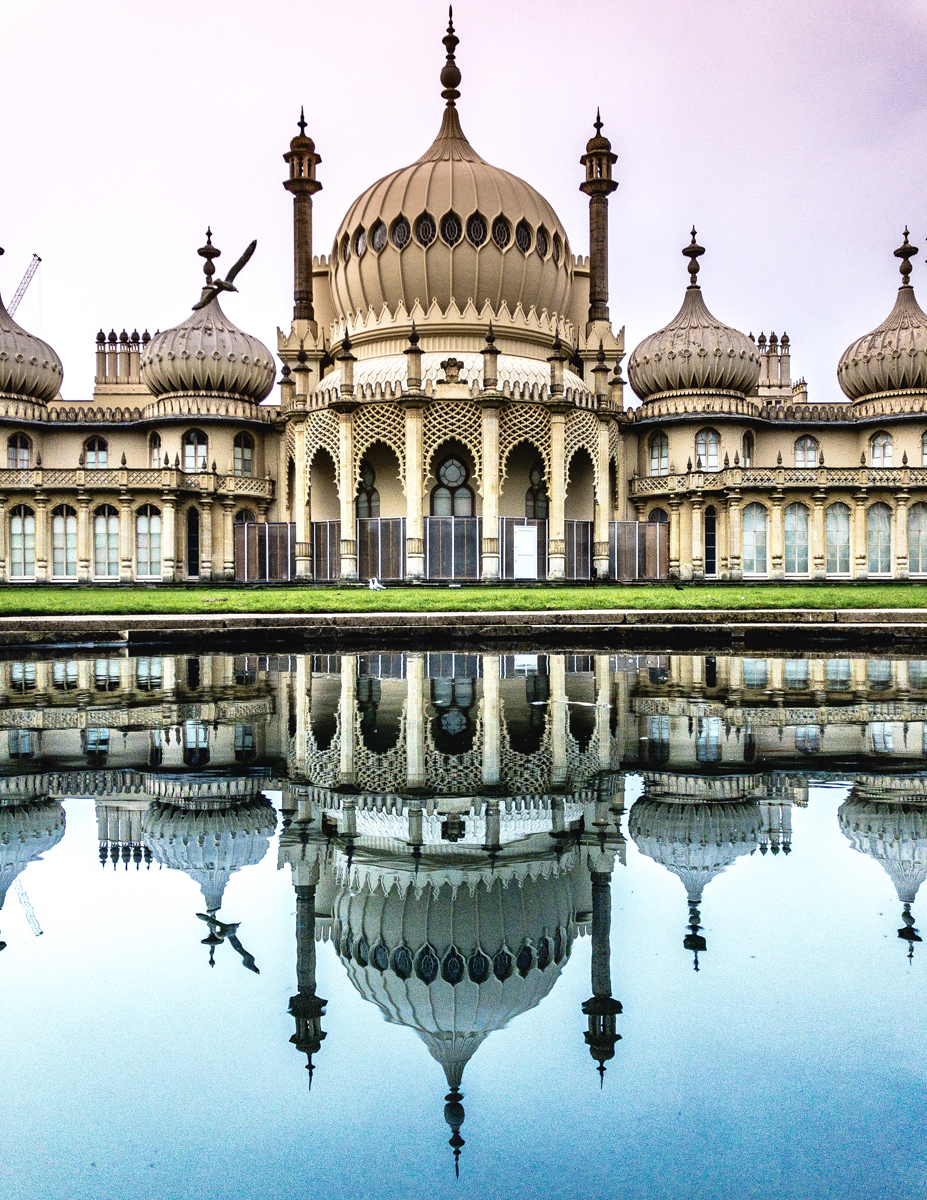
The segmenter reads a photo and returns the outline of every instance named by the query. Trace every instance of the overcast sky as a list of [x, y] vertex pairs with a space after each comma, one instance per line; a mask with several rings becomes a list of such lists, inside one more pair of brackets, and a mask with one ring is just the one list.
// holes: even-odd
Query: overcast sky
[[[927, 0], [763, 0], [457, 0], [462, 127], [483, 157], [522, 176], [547, 196], [570, 232], [574, 253], [588, 251], [587, 213], [579, 161], [598, 104], [617, 155], [618, 190], [611, 202], [611, 315], [627, 328], [627, 349], [674, 316], [687, 278], [680, 250], [694, 221], [706, 251], [700, 278], [715, 316], [745, 331], [789, 331], [795, 376], [806, 375], [815, 402], [837, 398], [836, 361], [848, 342], [880, 323], [890, 309], [899, 275], [891, 253], [906, 222], [916, 243], [927, 244], [927, 120]], [[446, 4], [439, 0], [260, 0], [206, 4], [180, 0], [70, 0], [5, 0], [3, 17], [4, 67], [0, 289], [8, 301], [35, 251], [44, 260], [16, 319], [51, 342], [64, 361], [66, 398], [90, 395], [96, 329], [165, 328], [182, 320], [199, 293], [201, 263], [195, 252], [209, 223], [227, 268], [253, 236], [259, 248], [225, 307], [231, 319], [275, 348], [275, 329], [291, 318], [291, 210], [282, 160], [302, 102], [322, 161], [315, 207], [316, 252], [327, 252], [340, 219], [354, 197], [376, 178], [419, 157], [438, 129]], [[915, 265], [914, 281], [927, 299], [924, 254]]]

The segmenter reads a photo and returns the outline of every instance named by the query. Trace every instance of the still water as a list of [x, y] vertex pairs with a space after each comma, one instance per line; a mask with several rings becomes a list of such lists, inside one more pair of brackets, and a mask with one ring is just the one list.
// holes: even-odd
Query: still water
[[3, 1111], [1, 1195], [18, 1199], [157, 1197], [161, 1200], [475, 1197], [917, 1197], [927, 1189], [925, 1066], [927, 947], [919, 943], [917, 890], [927, 874], [927, 661], [836, 658], [393, 653], [332, 656], [100, 658], [0, 663], [0, 1101]]

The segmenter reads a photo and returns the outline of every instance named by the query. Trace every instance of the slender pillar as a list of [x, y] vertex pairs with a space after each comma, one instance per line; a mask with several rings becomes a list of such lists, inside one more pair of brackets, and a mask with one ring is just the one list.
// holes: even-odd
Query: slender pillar
[[500, 664], [499, 655], [483, 655], [483, 715], [482, 780], [486, 787], [497, 787], [500, 781], [501, 763]]
[[784, 494], [780, 491], [774, 491], [771, 496], [770, 543], [770, 561], [771, 578], [775, 580], [782, 580], [784, 576], [784, 532], [783, 509]]
[[41, 494], [36, 494], [34, 498], [35, 502], [35, 580], [44, 582], [48, 577], [48, 496]]
[[704, 555], [703, 510], [704, 502], [702, 496], [697, 495], [692, 498], [691, 505], [691, 532], [692, 578], [699, 580], [704, 579]]
[[481, 577], [484, 582], [497, 581], [500, 576], [499, 514], [499, 488], [500, 474], [499, 447], [499, 409], [495, 399], [485, 399], [482, 404], [481, 424], [482, 434], [482, 553]]
[[590, 301], [588, 313], [589, 323], [609, 320], [608, 299], [608, 197], [619, 186], [612, 178], [612, 168], [618, 157], [612, 152], [610, 140], [602, 136], [602, 123], [597, 110], [594, 137], [588, 141], [585, 153], [580, 160], [586, 169], [586, 178], [579, 189], [589, 196], [590, 212]]
[[84, 583], [89, 582], [91, 577], [92, 547], [89, 508], [91, 499], [89, 495], [79, 495], [77, 499], [77, 554], [78, 558], [77, 571], [78, 582]]
[[814, 505], [811, 517], [811, 567], [812, 577], [816, 580], [822, 580], [826, 578], [826, 526], [825, 509], [826, 493], [823, 489], [815, 492], [813, 497]]
[[622, 1013], [622, 1004], [613, 998], [610, 971], [610, 928], [611, 920], [610, 889], [611, 875], [605, 872], [591, 871], [592, 895], [592, 956], [591, 971], [592, 997], [583, 1004], [582, 1011], [589, 1018], [585, 1039], [592, 1057], [597, 1062], [600, 1076], [604, 1076], [606, 1062], [614, 1057], [616, 1042], [621, 1039], [616, 1027], [616, 1017]]
[[896, 494], [896, 505], [894, 513], [895, 570], [894, 579], [907, 579], [909, 575], [908, 514], [908, 506], [909, 496], [907, 492], [902, 490]]
[[548, 559], [548, 580], [561, 580], [565, 579], [565, 504], [566, 482], [565, 451], [565, 428], [566, 412], [560, 407], [550, 410], [551, 461], [549, 536]]
[[235, 575], [234, 552], [234, 514], [235, 502], [233, 497], [224, 497], [222, 503], [223, 574], [226, 580], [234, 579]]
[[550, 677], [551, 715], [551, 732], [552, 786], [556, 788], [565, 784], [568, 776], [567, 751], [567, 737], [569, 726], [565, 673], [565, 655], [555, 654], [548, 657]]
[[866, 579], [868, 575], [868, 553], [866, 519], [867, 494], [863, 491], [854, 494], [853, 529], [853, 547], [854, 579]]
[[302, 108], [299, 124], [300, 133], [291, 140], [289, 151], [283, 157], [289, 168], [289, 177], [282, 185], [293, 195], [294, 205], [294, 320], [314, 321], [312, 267], [312, 197], [323, 186], [315, 177], [315, 168], [322, 159], [315, 151], [314, 141], [305, 134], [306, 124]]
[[669, 516], [669, 561], [668, 574], [669, 578], [680, 579], [681, 528], [680, 499], [675, 495], [670, 497], [669, 504], [670, 511]]
[[595, 658], [596, 700], [596, 735], [599, 763], [602, 770], [608, 770], [611, 766], [611, 682], [610, 659], [609, 654], [597, 654]]
[[357, 659], [355, 655], [343, 655], [341, 659], [341, 690], [339, 711], [340, 721], [340, 783], [353, 786], [355, 779], [355, 727]]
[[214, 577], [213, 550], [213, 520], [214, 500], [212, 496], [202, 495], [201, 500], [202, 507], [200, 535], [200, 580], [206, 582], [211, 581]]
[[609, 523], [612, 519], [612, 506], [610, 472], [609, 417], [600, 416], [598, 420], [597, 439], [597, 462], [598, 484], [595, 497], [593, 565], [597, 578], [602, 579], [609, 577]]
[[729, 546], [730, 580], [741, 580], [743, 576], [742, 562], [743, 558], [742, 501], [740, 492], [730, 492], [728, 501], [729, 511]]
[[356, 405], [348, 402], [337, 402], [333, 407], [337, 412], [339, 424], [339, 487], [341, 538], [341, 579], [346, 580], [358, 580], [355, 512], [355, 485], [353, 459], [353, 412]]
[[119, 537], [120, 559], [120, 582], [125, 583], [131, 582], [134, 576], [133, 499], [128, 493], [123, 492], [120, 496]]
[[310, 509], [310, 487], [306, 435], [306, 413], [294, 413], [291, 417], [294, 430], [294, 484], [295, 494], [289, 498], [291, 507], [291, 518], [295, 524], [296, 558], [296, 573], [297, 579], [309, 580], [312, 576], [312, 559]]
[[420, 789], [426, 785], [425, 770], [424, 707], [424, 656], [420, 653], [410, 653], [407, 658], [406, 744], [407, 786], [411, 789]]
[[6, 581], [8, 577], [8, 566], [7, 562], [8, 552], [8, 498], [4, 495], [0, 495], [0, 580]]
[[161, 578], [165, 581], [174, 581], [176, 571], [176, 549], [175, 509], [176, 505], [175, 497], [170, 494], [162, 496], [162, 538], [161, 551], [162, 555], [161, 570]]
[[315, 883], [309, 886], [296, 885], [297, 994], [290, 999], [288, 1012], [295, 1018], [296, 1030], [290, 1041], [298, 1051], [307, 1055], [306, 1069], [312, 1074], [313, 1068], [312, 1056], [319, 1051], [326, 1034], [321, 1029], [321, 1019], [324, 1015], [327, 1001], [316, 995]]
[[405, 401], [406, 499], [406, 577], [412, 581], [422, 581], [425, 577], [423, 498], [424, 490], [423, 436], [423, 411], [424, 399], [414, 399]]

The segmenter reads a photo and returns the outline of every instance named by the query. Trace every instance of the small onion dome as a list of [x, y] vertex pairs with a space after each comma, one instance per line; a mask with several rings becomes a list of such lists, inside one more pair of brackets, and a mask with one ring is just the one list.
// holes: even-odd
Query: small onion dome
[[240, 804], [228, 804], [205, 809], [155, 802], [150, 805], [142, 821], [142, 838], [151, 851], [154, 861], [169, 868], [182, 870], [197, 882], [203, 894], [207, 912], [214, 913], [220, 908], [225, 887], [232, 874], [243, 867], [257, 864], [264, 858], [276, 826], [276, 810], [262, 797]]
[[61, 841], [65, 830], [65, 814], [62, 805], [56, 801], [40, 801], [32, 803], [0, 806], [0, 908], [3, 904], [7, 890], [29, 863], [37, 860]]
[[690, 903], [700, 903], [705, 886], [739, 857], [754, 850], [758, 843], [762, 826], [759, 808], [754, 802], [672, 804], [642, 798], [635, 802], [630, 812], [629, 831], [640, 852], [666, 867], [684, 883]]
[[893, 254], [902, 260], [899, 268], [903, 280], [891, 313], [879, 327], [852, 343], [842, 355], [837, 368], [838, 381], [844, 393], [854, 401], [881, 393], [902, 390], [927, 390], [927, 315], [919, 306], [909, 282], [912, 258], [918, 253], [918, 248], [909, 244], [906, 227], [903, 244]]
[[[199, 301], [186, 321], [151, 338], [142, 354], [140, 362], [142, 380], [155, 396], [173, 393], [223, 394], [259, 402], [270, 393], [275, 377], [275, 365], [270, 351], [256, 338], [242, 331], [226, 317], [218, 302], [219, 292], [237, 290], [230, 281], [240, 268], [237, 264], [226, 281], [213, 282], [212, 278], [215, 268], [212, 261], [220, 252], [211, 244], [211, 232], [207, 230], [207, 244], [197, 252], [205, 258], [206, 285]], [[250, 257], [251, 246], [242, 259]]]
[[10, 316], [0, 297], [0, 395], [26, 399], [43, 403], [51, 402], [58, 396], [63, 378], [63, 367], [58, 355], [46, 342], [27, 332]]
[[690, 283], [686, 291], [681, 309], [668, 325], [646, 338], [636, 347], [629, 361], [629, 380], [636, 394], [644, 401], [665, 392], [688, 391], [732, 391], [747, 395], [755, 390], [759, 378], [760, 362], [755, 346], [748, 336], [718, 321], [707, 309], [697, 279], [699, 268], [698, 259], [705, 251], [696, 242], [696, 232], [693, 227], [691, 243], [682, 252], [689, 260]]

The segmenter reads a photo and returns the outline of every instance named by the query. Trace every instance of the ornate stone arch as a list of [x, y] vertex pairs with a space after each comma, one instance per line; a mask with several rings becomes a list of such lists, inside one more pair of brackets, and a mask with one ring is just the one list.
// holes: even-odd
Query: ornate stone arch
[[423, 466], [426, 479], [432, 472], [434, 454], [438, 448], [448, 440], [456, 440], [466, 448], [473, 458], [474, 468], [471, 483], [478, 491], [482, 491], [482, 417], [480, 407], [475, 403], [464, 401], [438, 401], [428, 404], [424, 409], [423, 432]]
[[311, 465], [318, 449], [323, 448], [329, 453], [334, 463], [336, 483], [340, 491], [340, 461], [338, 419], [335, 413], [328, 409], [320, 409], [309, 414], [306, 421], [306, 439], [307, 473], [311, 472]]
[[504, 473], [505, 467], [511, 452], [520, 442], [527, 441], [538, 448], [545, 467], [546, 479], [551, 479], [550, 443], [550, 419], [549, 412], [542, 404], [510, 403], [503, 406], [500, 413], [499, 443], [500, 471]]
[[405, 493], [406, 486], [405, 435], [405, 417], [403, 409], [397, 404], [378, 403], [360, 406], [353, 414], [353, 462], [354, 484], [359, 477], [361, 461], [370, 448], [377, 443], [382, 443], [396, 455], [398, 461], [400, 484]]
[[600, 486], [598, 467], [598, 420], [594, 413], [586, 410], [576, 409], [569, 413], [566, 419], [564, 465], [564, 488], [568, 485], [570, 464], [574, 455], [580, 448], [584, 448], [590, 456], [593, 470], [593, 484], [595, 495], [599, 496]]

